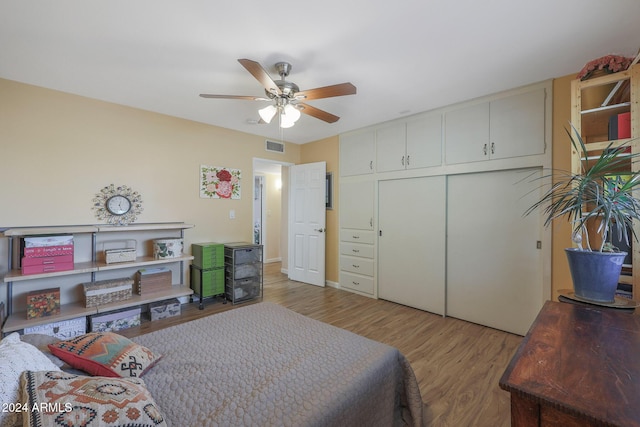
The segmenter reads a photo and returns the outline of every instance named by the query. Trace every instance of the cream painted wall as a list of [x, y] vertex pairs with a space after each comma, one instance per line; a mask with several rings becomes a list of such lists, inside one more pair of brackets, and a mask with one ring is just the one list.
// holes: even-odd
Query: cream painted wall
[[[264, 138], [177, 118], [6, 80], [0, 80], [0, 228], [23, 226], [93, 224], [98, 222], [91, 208], [93, 196], [102, 188], [110, 183], [128, 185], [141, 193], [144, 209], [137, 222], [144, 223], [180, 221], [196, 225], [185, 233], [185, 247], [189, 249], [192, 242], [217, 241], [252, 241], [252, 158], [256, 157], [299, 164], [301, 146], [287, 143], [284, 154], [267, 152], [264, 148]], [[240, 200], [203, 199], [199, 198], [199, 168], [201, 164], [236, 168], [242, 170], [242, 196]], [[7, 270], [5, 242], [0, 238], [0, 274]], [[0, 301], [5, 299], [4, 289], [0, 288]], [[231, 210], [235, 210], [235, 219], [228, 218]]]

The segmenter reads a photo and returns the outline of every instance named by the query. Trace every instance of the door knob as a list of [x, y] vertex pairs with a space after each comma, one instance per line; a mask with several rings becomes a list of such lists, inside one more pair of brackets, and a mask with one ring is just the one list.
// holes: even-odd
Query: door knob
[[325, 231], [325, 229], [323, 228], [319, 228], [321, 229], [315, 229], [313, 230], [321, 233]]

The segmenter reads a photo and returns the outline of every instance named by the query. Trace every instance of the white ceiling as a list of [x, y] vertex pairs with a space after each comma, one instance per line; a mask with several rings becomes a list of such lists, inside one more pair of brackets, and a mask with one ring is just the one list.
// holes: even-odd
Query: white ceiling
[[[197, 0], [0, 0], [0, 77], [281, 140], [303, 143], [502, 90], [577, 72], [587, 61], [611, 53], [635, 56], [640, 45], [640, 1], [636, 0], [353, 0], [291, 1], [269, 2], [263, 0], [225, 1]], [[200, 93], [265, 96], [261, 86], [236, 60], [245, 57], [259, 62], [277, 79], [273, 63], [284, 60], [294, 65], [289, 78], [303, 90], [350, 81], [356, 86], [358, 94], [307, 102], [342, 118], [332, 125], [304, 115], [294, 127], [281, 132], [276, 124], [251, 124], [264, 102], [199, 98]]]

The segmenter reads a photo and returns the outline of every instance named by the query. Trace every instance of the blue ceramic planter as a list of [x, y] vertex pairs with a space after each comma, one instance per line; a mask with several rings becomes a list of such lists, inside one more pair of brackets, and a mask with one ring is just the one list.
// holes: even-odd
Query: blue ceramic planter
[[613, 303], [622, 267], [626, 252], [596, 252], [581, 250], [574, 248], [565, 249], [574, 286], [574, 291], [576, 296], [584, 299], [602, 303]]

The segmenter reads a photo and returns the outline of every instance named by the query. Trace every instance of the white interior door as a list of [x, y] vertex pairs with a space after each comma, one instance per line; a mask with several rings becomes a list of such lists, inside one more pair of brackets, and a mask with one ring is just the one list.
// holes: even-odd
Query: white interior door
[[326, 161], [306, 164], [290, 166], [289, 252], [289, 263], [288, 274], [290, 279], [320, 286], [325, 286], [325, 257], [326, 179]]
[[395, 302], [438, 314], [444, 314], [445, 306], [445, 265], [446, 195], [446, 184], [444, 176], [379, 181], [379, 229], [378, 296], [383, 299]]
[[542, 306], [544, 293], [543, 256], [540, 248], [543, 230], [540, 215], [523, 216], [524, 211], [540, 197], [540, 181], [535, 181], [535, 177], [541, 177], [541, 169], [524, 169], [448, 176], [447, 272], [447, 315], [522, 335], [526, 333]]

